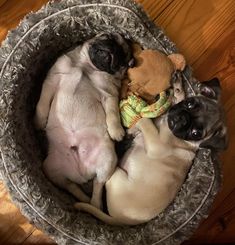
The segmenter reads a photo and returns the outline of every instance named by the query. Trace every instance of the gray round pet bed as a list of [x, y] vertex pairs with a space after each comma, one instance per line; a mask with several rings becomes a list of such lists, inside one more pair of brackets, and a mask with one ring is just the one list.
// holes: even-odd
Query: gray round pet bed
[[[1, 152], [0, 171], [14, 201], [20, 208], [22, 212], [27, 218], [51, 237], [59, 244], [142, 244], [179, 244], [190, 236], [202, 219], [206, 217], [209, 208], [218, 190], [220, 181], [220, 171], [216, 156], [212, 156], [210, 150], [203, 149], [199, 151], [193, 165], [183, 186], [172, 204], [159, 216], [145, 224], [132, 227], [114, 227], [106, 225], [87, 214], [78, 212], [72, 208], [75, 201], [72, 196], [58, 189], [47, 180], [41, 169], [41, 164], [43, 157], [43, 150], [40, 146], [38, 135], [33, 126], [32, 120], [37, 100], [39, 95], [42, 82], [50, 66], [63, 51], [90, 38], [101, 31], [118, 32], [147, 48], [159, 49], [169, 54], [176, 51], [175, 45], [166, 37], [162, 31], [152, 23], [137, 4], [131, 1], [121, 0], [63, 0], [58, 2], [50, 3], [34, 14], [28, 15], [21, 23], [16, 30], [10, 32], [0, 51], [0, 125], [1, 135], [0, 140]], [[192, 76], [188, 67], [183, 74], [185, 85], [188, 95], [197, 92], [197, 82]]]

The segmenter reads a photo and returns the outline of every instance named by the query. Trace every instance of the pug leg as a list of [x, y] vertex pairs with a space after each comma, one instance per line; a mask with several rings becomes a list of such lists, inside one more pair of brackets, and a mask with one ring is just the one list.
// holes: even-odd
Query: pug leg
[[104, 183], [98, 181], [96, 177], [93, 181], [93, 189], [91, 201], [91, 204], [99, 209], [102, 209], [102, 196], [104, 185]]
[[77, 184], [70, 181], [69, 180], [66, 186], [66, 189], [74, 196], [80, 201], [83, 202], [90, 203], [90, 197], [85, 194]]
[[55, 95], [56, 88], [55, 84], [47, 81], [46, 79], [43, 85], [42, 90], [40, 97], [40, 98], [36, 107], [36, 111], [34, 119], [34, 123], [36, 128], [39, 129], [44, 129], [46, 126], [48, 115], [50, 110], [50, 106], [53, 99], [54, 93]]
[[103, 189], [105, 184], [110, 178], [114, 172], [117, 164], [117, 155], [116, 155], [113, 142], [109, 139], [107, 141], [103, 143], [101, 150], [100, 148], [100, 153], [97, 159], [96, 164], [96, 176], [93, 181], [93, 191], [91, 200], [91, 204], [100, 209], [102, 209], [102, 197]]
[[157, 127], [153, 124], [152, 120], [148, 118], [142, 118], [136, 123], [136, 127], [142, 132], [144, 138], [145, 146], [146, 151], [148, 156], [153, 158], [159, 156], [160, 153], [161, 157], [164, 153], [166, 148], [165, 147], [165, 146], [160, 139], [159, 134]]
[[69, 170], [69, 164], [67, 163], [72, 163], [73, 166], [72, 160], [73, 161], [75, 161], [73, 157], [67, 154], [67, 151], [65, 147], [60, 148], [56, 148], [54, 144], [49, 144], [48, 154], [46, 158], [43, 163], [43, 171], [47, 177], [49, 179], [56, 185], [66, 190], [79, 200], [83, 202], [90, 202], [90, 197], [87, 196], [83, 191], [78, 184], [71, 180], [74, 178], [74, 179], [78, 179], [79, 175], [75, 177], [74, 176], [74, 172]]
[[125, 132], [121, 124], [119, 110], [119, 103], [118, 98], [109, 96], [111, 97], [106, 98], [105, 101], [104, 107], [106, 114], [106, 121], [109, 134], [112, 139], [117, 141], [121, 141], [125, 134]]

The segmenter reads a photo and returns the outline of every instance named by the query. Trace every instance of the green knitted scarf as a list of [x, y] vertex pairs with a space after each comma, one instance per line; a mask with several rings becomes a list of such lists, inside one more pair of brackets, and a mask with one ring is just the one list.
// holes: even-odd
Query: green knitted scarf
[[161, 115], [167, 111], [171, 105], [172, 104], [173, 92], [171, 89], [169, 95], [164, 91], [159, 94], [159, 99], [154, 103], [150, 105], [149, 105], [141, 98], [133, 94], [129, 95], [126, 99], [121, 100], [119, 105], [120, 109], [121, 119], [122, 123], [125, 127], [130, 128], [141, 118], [145, 117], [150, 118], [155, 118]]

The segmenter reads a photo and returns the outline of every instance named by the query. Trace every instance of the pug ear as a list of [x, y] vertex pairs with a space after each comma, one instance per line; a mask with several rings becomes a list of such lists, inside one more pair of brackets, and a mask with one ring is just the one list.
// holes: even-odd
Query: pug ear
[[220, 82], [218, 78], [217, 78], [210, 79], [212, 80], [202, 82], [200, 88], [200, 93], [204, 96], [209, 98], [212, 99], [219, 101], [221, 94], [221, 89]]
[[200, 144], [200, 148], [208, 148], [213, 150], [218, 151], [226, 150], [228, 146], [228, 142], [227, 131], [225, 126], [222, 127], [216, 131], [216, 133], [209, 138], [209, 139], [205, 141]]

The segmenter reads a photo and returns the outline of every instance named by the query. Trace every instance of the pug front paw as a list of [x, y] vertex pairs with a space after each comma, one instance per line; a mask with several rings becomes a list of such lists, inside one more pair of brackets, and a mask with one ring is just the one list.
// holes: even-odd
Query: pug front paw
[[140, 131], [135, 125], [133, 126], [130, 128], [129, 128], [127, 132], [128, 134], [133, 136], [136, 137], [139, 132], [140, 134]]
[[124, 129], [120, 126], [114, 126], [114, 125], [110, 127], [109, 126], [108, 131], [110, 136], [113, 140], [117, 141], [121, 141], [123, 138], [125, 134], [125, 133]]

